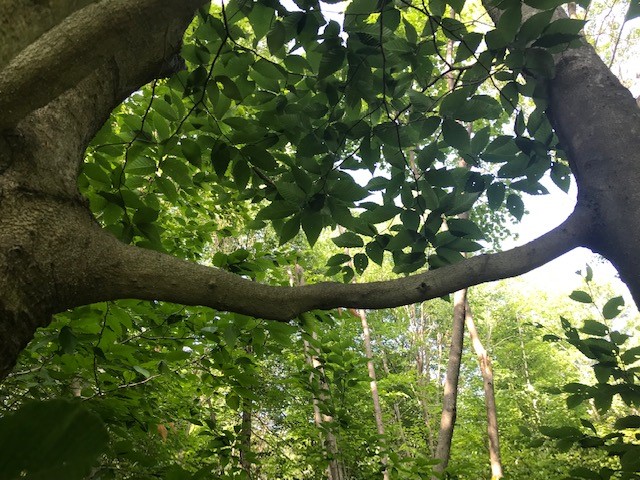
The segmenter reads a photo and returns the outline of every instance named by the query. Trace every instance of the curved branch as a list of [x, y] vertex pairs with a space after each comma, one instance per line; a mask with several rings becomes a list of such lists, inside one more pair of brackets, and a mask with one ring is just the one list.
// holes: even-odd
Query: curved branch
[[198, 6], [204, 4], [205, 0], [104, 0], [76, 11], [21, 51], [0, 73], [0, 110], [3, 114], [0, 118], [0, 129], [14, 126], [29, 113], [47, 104], [66, 90], [76, 85], [85, 77], [110, 60], [115, 60], [115, 67], [120, 70], [119, 88], [129, 93], [158, 75], [158, 64], [163, 61], [163, 42], [151, 41], [148, 35], [167, 38], [172, 42], [169, 52], [174, 53], [180, 42], [184, 29]]
[[99, 0], [58, 0], [47, 2], [34, 2], [30, 0], [5, 0], [0, 3], [0, 68], [2, 68], [24, 48], [45, 32], [54, 27], [74, 12], [90, 3], [94, 3]]
[[563, 224], [528, 244], [503, 252], [472, 257], [457, 264], [400, 279], [358, 284], [346, 284], [329, 282], [297, 287], [283, 287], [260, 284], [221, 270], [184, 261], [168, 255], [121, 244], [109, 236], [95, 246], [103, 252], [92, 273], [92, 278], [83, 278], [81, 282], [88, 282], [95, 288], [73, 289], [88, 292], [84, 298], [74, 297], [73, 304], [63, 305], [63, 308], [94, 302], [126, 298], [167, 301], [189, 305], [200, 305], [273, 320], [286, 321], [306, 311], [317, 309], [325, 310], [340, 307], [376, 309], [400, 306], [439, 297], [468, 286], [520, 275], [540, 266], [581, 245], [589, 215], [577, 209]]

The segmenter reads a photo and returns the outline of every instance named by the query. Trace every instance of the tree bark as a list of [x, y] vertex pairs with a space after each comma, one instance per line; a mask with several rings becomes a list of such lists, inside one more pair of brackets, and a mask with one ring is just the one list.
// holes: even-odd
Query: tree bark
[[473, 347], [477, 357], [483, 381], [483, 386], [485, 397], [485, 403], [487, 415], [487, 428], [491, 474], [491, 480], [497, 480], [503, 477], [500, 449], [497, 411], [495, 398], [491, 360], [479, 337], [468, 301], [465, 306], [465, 324], [468, 331]]
[[252, 466], [251, 457], [252, 418], [252, 404], [251, 400], [246, 398], [242, 400], [242, 414], [241, 419], [240, 442], [239, 456], [241, 469], [247, 474], [247, 478], [252, 479], [251, 464]]
[[434, 467], [434, 472], [441, 473], [448, 467], [451, 445], [457, 413], [457, 399], [459, 375], [464, 337], [465, 310], [467, 291], [463, 289], [454, 293], [454, 309], [451, 342], [444, 386], [442, 413], [435, 458], [441, 462]]
[[382, 456], [383, 472], [383, 479], [387, 480], [390, 478], [387, 466], [388, 462], [388, 457], [386, 451], [386, 442], [384, 442], [384, 436], [385, 432], [381, 406], [378, 390], [374, 363], [373, 362], [373, 353], [371, 345], [370, 331], [365, 310], [359, 310], [357, 313], [361, 321], [363, 332], [363, 337], [365, 349], [365, 354], [367, 358], [367, 367], [370, 380], [370, 387], [374, 410], [374, 416], [376, 424], [377, 432], [383, 442], [383, 446], [385, 450]]

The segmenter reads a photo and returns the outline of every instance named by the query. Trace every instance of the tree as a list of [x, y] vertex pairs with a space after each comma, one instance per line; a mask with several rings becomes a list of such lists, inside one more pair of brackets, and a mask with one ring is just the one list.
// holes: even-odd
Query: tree
[[[615, 265], [637, 302], [640, 298], [640, 260], [637, 243], [640, 210], [637, 197], [640, 114], [637, 104], [590, 47], [577, 36], [579, 24], [561, 17], [552, 22], [551, 9], [563, 2], [545, 2], [549, 10], [538, 14], [525, 1], [488, 7], [498, 26], [484, 37], [490, 49], [475, 53], [480, 36], [442, 19], [444, 4], [432, 1], [428, 10], [413, 6], [406, 12], [385, 1], [374, 7], [353, 1], [345, 28], [351, 38], [345, 47], [334, 22], [319, 34], [324, 19], [315, 2], [299, 2], [304, 12], [289, 12], [280, 5], [242, 2], [228, 4], [220, 20], [203, 10], [198, 33], [206, 38], [190, 50], [192, 65], [201, 56], [209, 67], [192, 70], [182, 93], [193, 105], [170, 140], [148, 135], [143, 114], [120, 155], [121, 167], [103, 173], [118, 193], [136, 149], [152, 144], [168, 148], [165, 154], [199, 166], [201, 152], [194, 154], [188, 139], [199, 127], [207, 84], [213, 78], [227, 105], [240, 105], [247, 94], [223, 72], [233, 66], [216, 63], [219, 57], [249, 52], [253, 70], [283, 74], [276, 59], [284, 59], [287, 86], [294, 86], [296, 69], [313, 77], [309, 91], [318, 96], [320, 121], [334, 126], [319, 139], [313, 122], [303, 134], [268, 131], [260, 138], [241, 138], [233, 151], [235, 174], [267, 189], [262, 195], [272, 206], [263, 219], [290, 218], [289, 228], [301, 226], [312, 244], [323, 227], [340, 223], [354, 234], [370, 238], [368, 256], [376, 259], [390, 237], [380, 236], [370, 222], [348, 210], [369, 194], [343, 174], [349, 163], [334, 164], [337, 154], [365, 163], [384, 142], [384, 160], [394, 173], [406, 171], [401, 151], [438, 130], [445, 141], [435, 147], [456, 149], [476, 161], [467, 137], [459, 135], [458, 120], [495, 116], [495, 105], [475, 90], [499, 65], [515, 88], [534, 97], [538, 108], [525, 124], [532, 137], [524, 137], [522, 112], [516, 117], [517, 138], [503, 139], [506, 155], [524, 159], [528, 168], [543, 147], [546, 169], [565, 179], [562, 158], [565, 154], [580, 190], [576, 210], [564, 223], [526, 246], [494, 254], [481, 255], [448, 265], [445, 248], [431, 259], [432, 270], [394, 280], [363, 284], [321, 283], [300, 287], [277, 287], [252, 281], [235, 274], [180, 259], [156, 243], [156, 251], [136, 245], [155, 216], [140, 205], [137, 219], [128, 218], [126, 200], [105, 196], [110, 203], [125, 202], [119, 239], [97, 223], [77, 185], [78, 176], [102, 175], [93, 167], [82, 170], [86, 148], [117, 105], [148, 82], [164, 78], [185, 68], [178, 56], [182, 35], [202, 1], [111, 2], [63, 2], [34, 16], [28, 5], [3, 3], [1, 17], [13, 20], [2, 28], [4, 34], [0, 78], [0, 129], [0, 303], [1, 373], [5, 377], [37, 327], [48, 324], [52, 314], [80, 305], [121, 298], [137, 298], [206, 306], [285, 322], [310, 309], [390, 307], [438, 297], [460, 288], [526, 272], [576, 247], [585, 246], [605, 256]], [[455, 213], [454, 204], [473, 203], [493, 180], [484, 178], [481, 192], [422, 188], [425, 198], [438, 201], [429, 208], [416, 198], [412, 185], [420, 191], [420, 180], [403, 175], [381, 183], [388, 200], [405, 191], [404, 221], [409, 226], [416, 208], [423, 207], [416, 227], [399, 231], [423, 247], [423, 253], [392, 250], [400, 273], [410, 273], [425, 264], [424, 248], [436, 244], [439, 227], [427, 223]], [[412, 65], [415, 82], [425, 71], [429, 43], [419, 41], [409, 19], [412, 12], [423, 16], [431, 44], [438, 50], [437, 35], [448, 35], [459, 41], [458, 52], [469, 51], [472, 62], [448, 66], [459, 75], [459, 93], [423, 106], [432, 97], [416, 95], [409, 107], [396, 101], [413, 81], [387, 69], [393, 63]], [[268, 56], [251, 47], [237, 21], [247, 15], [257, 39], [267, 36]], [[278, 155], [276, 168], [261, 143], [275, 136], [281, 153], [289, 143], [298, 149], [295, 157]], [[368, 98], [351, 99], [356, 89], [346, 86], [360, 74], [363, 80], [378, 80]], [[397, 29], [416, 51], [385, 51], [384, 43]], [[361, 113], [348, 111], [379, 98], [367, 129], [357, 130]], [[304, 164], [325, 180], [326, 190], [312, 191]], [[547, 117], [553, 128], [542, 142], [534, 136], [535, 124], [544, 126]], [[522, 189], [537, 188], [536, 176], [522, 171], [512, 179], [523, 177]], [[514, 192], [506, 199], [509, 209], [520, 217], [522, 204]], [[384, 218], [391, 203], [361, 207]], [[289, 50], [288, 41], [296, 41], [306, 52], [301, 61]], [[297, 198], [303, 209], [275, 212], [289, 200]], [[498, 143], [483, 156], [499, 162]], [[423, 122], [417, 119], [438, 104], [439, 112]], [[227, 121], [232, 130], [257, 124]], [[347, 155], [343, 145], [356, 145], [357, 154]], [[459, 101], [471, 99], [472, 110], [464, 110]], [[148, 113], [153, 110], [155, 81], [152, 86]], [[276, 227], [283, 241], [288, 236], [282, 224]], [[204, 146], [222, 157], [216, 143]], [[343, 91], [347, 104], [336, 107]], [[207, 41], [218, 49], [205, 53]], [[241, 192], [248, 184], [235, 181]], [[340, 112], [342, 125], [333, 125]], [[189, 124], [190, 134], [179, 133]], [[438, 213], [428, 219], [427, 209]], [[365, 22], [372, 15], [374, 28]]]

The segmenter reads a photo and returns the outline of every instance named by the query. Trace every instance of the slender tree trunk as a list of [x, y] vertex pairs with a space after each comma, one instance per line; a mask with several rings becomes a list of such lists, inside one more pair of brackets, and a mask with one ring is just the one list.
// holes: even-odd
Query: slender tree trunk
[[[329, 462], [327, 469], [327, 476], [328, 480], [345, 480], [344, 466], [340, 460], [338, 441], [331, 428], [331, 424], [333, 424], [333, 416], [321, 412], [321, 404], [326, 403], [329, 399], [329, 387], [325, 379], [325, 374], [322, 364], [319, 359], [315, 354], [314, 349], [307, 340], [303, 340], [303, 346], [306, 360], [311, 368], [309, 376], [309, 384], [315, 387], [312, 402], [313, 402], [314, 422], [320, 433], [321, 438], [325, 448], [325, 452]], [[296, 265], [294, 271], [290, 275], [290, 281], [292, 285], [301, 286], [305, 284], [304, 277], [304, 271], [300, 265]], [[314, 330], [311, 337], [315, 340], [317, 338]], [[320, 393], [318, 395], [314, 394], [316, 390]]]
[[365, 349], [365, 353], [367, 358], [367, 367], [370, 380], [370, 386], [374, 410], [374, 415], [376, 424], [377, 432], [380, 436], [384, 451], [381, 460], [384, 467], [383, 472], [383, 479], [387, 480], [390, 478], [387, 466], [388, 464], [388, 456], [386, 452], [386, 442], [383, 437], [385, 433], [382, 412], [377, 384], [375, 368], [373, 361], [373, 353], [371, 345], [370, 331], [365, 310], [359, 310], [357, 313], [361, 321]]
[[457, 413], [457, 400], [459, 375], [464, 337], [465, 309], [467, 290], [463, 289], [454, 293], [454, 305], [453, 322], [450, 348], [444, 388], [442, 413], [435, 458], [441, 462], [434, 467], [435, 472], [442, 473], [448, 465], [451, 445]]
[[252, 426], [252, 407], [251, 400], [247, 399], [243, 399], [242, 404], [242, 414], [240, 436], [240, 451], [239, 455], [241, 468], [248, 476], [248, 478], [252, 478], [251, 469], [252, 462], [251, 459], [251, 448]]
[[499, 440], [498, 421], [493, 382], [493, 374], [490, 358], [479, 337], [473, 318], [472, 312], [467, 300], [465, 307], [465, 323], [475, 352], [477, 356], [482, 376], [485, 397], [485, 401], [487, 416], [487, 429], [492, 480], [496, 480], [503, 477]]
[[[457, 404], [458, 384], [464, 338], [464, 326], [466, 314], [467, 298], [467, 288], [454, 293], [453, 300], [453, 323], [450, 350], [444, 388], [442, 413], [435, 458], [441, 462], [433, 468], [435, 472], [441, 473], [447, 468], [450, 456], [450, 451], [457, 413]], [[447, 62], [451, 64], [453, 57], [453, 41], [448, 41], [446, 54]], [[455, 78], [451, 73], [446, 76], [449, 91], [453, 91], [455, 87]], [[462, 168], [467, 168], [467, 163], [460, 159], [458, 163]], [[455, 19], [456, 13], [452, 8], [450, 16]], [[468, 219], [468, 211], [459, 216]]]
[[[430, 356], [425, 344], [425, 326], [424, 310], [421, 308], [419, 316], [415, 304], [407, 307], [407, 309], [414, 332], [414, 341], [416, 348], [416, 362], [417, 388], [412, 386], [414, 395], [423, 414], [423, 421], [426, 429], [427, 437], [427, 446], [429, 450], [429, 455], [434, 455], [436, 446], [433, 431], [426, 387], [430, 380]], [[438, 372], [436, 378], [440, 377]]]

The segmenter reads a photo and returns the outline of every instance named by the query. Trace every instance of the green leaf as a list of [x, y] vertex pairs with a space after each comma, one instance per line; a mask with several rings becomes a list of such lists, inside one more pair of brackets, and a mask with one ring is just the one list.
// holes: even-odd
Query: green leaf
[[327, 266], [336, 266], [341, 265], [351, 260], [350, 256], [346, 254], [337, 254], [330, 257], [327, 261]]
[[548, 50], [541, 48], [528, 48], [525, 53], [525, 62], [524, 66], [528, 71], [533, 73], [535, 76], [545, 78], [552, 78], [555, 73], [555, 63], [552, 55]]
[[634, 445], [628, 450], [620, 458], [620, 463], [623, 472], [640, 472], [640, 450]]
[[214, 170], [220, 179], [225, 176], [229, 164], [231, 160], [231, 153], [232, 151], [226, 143], [218, 142], [212, 147], [211, 154], [211, 162]]
[[181, 139], [181, 149], [188, 162], [197, 167], [200, 167], [202, 163], [202, 158], [201, 160], [202, 152], [200, 146], [194, 141], [190, 139]]
[[525, 45], [533, 41], [538, 38], [549, 24], [553, 15], [553, 10], [549, 10], [547, 11], [539, 12], [527, 19], [522, 25], [517, 35], [517, 40], [521, 45]]
[[63, 400], [53, 400], [44, 402], [29, 402], [15, 412], [7, 412], [0, 420], [0, 476], [4, 479], [27, 478], [33, 480], [80, 480], [86, 478], [99, 457], [107, 448], [108, 434], [100, 418], [86, 409], [82, 403]]
[[145, 368], [138, 365], [134, 365], [136, 366], [133, 366], [133, 369], [144, 377], [148, 379], [151, 375], [151, 373], [146, 369]]
[[355, 270], [358, 274], [362, 274], [366, 269], [367, 268], [369, 259], [368, 259], [367, 255], [366, 255], [362, 253], [358, 253], [353, 257], [353, 262]]
[[85, 163], [83, 167], [83, 174], [89, 178], [103, 184], [107, 186], [111, 186], [111, 179], [107, 172], [101, 168], [98, 164], [94, 163]]
[[345, 232], [337, 237], [331, 239], [336, 246], [345, 248], [362, 247], [364, 243], [361, 237], [356, 234], [352, 232]]
[[524, 213], [524, 204], [522, 200], [519, 195], [513, 194], [509, 194], [507, 198], [506, 205], [509, 212], [519, 221], [521, 220]]
[[609, 331], [608, 327], [600, 322], [593, 320], [589, 319], [584, 321], [583, 327], [581, 331], [589, 335], [601, 336], [605, 336]]
[[365, 250], [369, 258], [377, 264], [382, 266], [384, 255], [384, 250], [382, 246], [376, 241], [372, 241], [366, 245]]
[[265, 207], [257, 214], [256, 218], [260, 220], [264, 219], [265, 220], [270, 219], [268, 220], [280, 219], [288, 217], [291, 215], [299, 212], [299, 207], [288, 202], [284, 201], [274, 201], [269, 205]]
[[488, 200], [489, 207], [493, 210], [499, 209], [502, 205], [504, 201], [506, 192], [506, 187], [504, 183], [499, 182], [495, 182], [488, 187], [486, 192]]
[[285, 40], [286, 36], [286, 32], [284, 27], [281, 21], [275, 21], [271, 29], [267, 34], [267, 43], [269, 50], [272, 55], [276, 55], [280, 51], [284, 45]]
[[58, 341], [60, 345], [62, 352], [69, 354], [73, 353], [77, 344], [77, 339], [69, 326], [63, 326], [58, 336]]
[[483, 38], [483, 34], [476, 32], [469, 32], [464, 36], [457, 49], [454, 61], [456, 63], [463, 61], [474, 55], [480, 44]]
[[496, 30], [499, 32], [506, 44], [512, 42], [521, 26], [522, 19], [521, 6], [519, 3], [506, 9], [502, 14], [496, 26]]
[[442, 129], [443, 137], [446, 144], [456, 149], [461, 152], [465, 152], [469, 150], [470, 146], [470, 137], [466, 128], [456, 121], [448, 119], [443, 119]]
[[325, 51], [321, 58], [319, 67], [318, 78], [319, 80], [323, 79], [341, 69], [343, 65], [346, 55], [346, 49], [340, 45]]
[[276, 184], [278, 192], [284, 200], [296, 205], [302, 205], [305, 201], [307, 196], [303, 190], [295, 184], [281, 181]]
[[618, 296], [610, 299], [607, 302], [604, 306], [602, 312], [605, 319], [612, 319], [620, 314], [625, 304], [624, 300], [622, 296]]
[[615, 429], [636, 429], [640, 428], [640, 416], [636, 415], [629, 415], [624, 417], [616, 419], [614, 426]]
[[231, 393], [226, 396], [225, 401], [226, 405], [233, 410], [238, 410], [240, 407], [240, 400], [239, 396], [234, 393]]
[[308, 213], [304, 213], [301, 220], [302, 228], [306, 236], [310, 246], [314, 246], [324, 226], [324, 224], [322, 216], [318, 214]]
[[628, 10], [625, 16], [625, 21], [627, 21], [631, 20], [640, 16], [640, 1], [638, 0], [631, 0], [629, 6]]
[[593, 301], [591, 297], [587, 292], [579, 290], [575, 290], [568, 296], [573, 300], [582, 303], [593, 303]]
[[243, 190], [247, 185], [251, 174], [251, 170], [249, 165], [246, 160], [242, 158], [238, 158], [234, 163], [232, 170], [233, 177], [237, 187], [239, 190]]
[[237, 101], [242, 101], [243, 97], [235, 82], [228, 77], [223, 75], [215, 76], [214, 80], [222, 85], [222, 93], [228, 98]]
[[476, 223], [470, 220], [466, 219], [450, 218], [452, 219], [447, 219], [447, 225], [449, 230], [452, 234], [456, 236], [469, 238], [476, 239], [484, 239], [484, 234], [476, 224]]
[[284, 223], [280, 231], [279, 244], [282, 245], [286, 243], [297, 235], [300, 229], [301, 224], [299, 215], [296, 215]]

